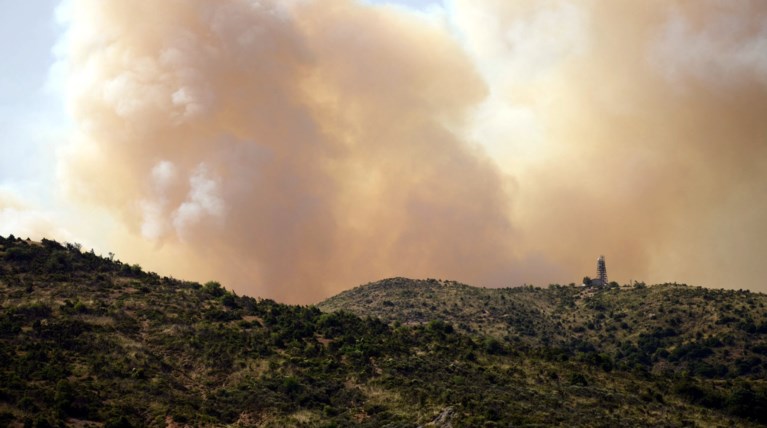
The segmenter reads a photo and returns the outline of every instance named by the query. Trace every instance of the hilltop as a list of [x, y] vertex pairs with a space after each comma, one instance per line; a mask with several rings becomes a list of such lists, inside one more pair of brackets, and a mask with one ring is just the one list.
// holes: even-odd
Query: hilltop
[[[741, 290], [716, 290], [676, 284], [592, 287], [551, 285], [547, 288], [523, 287], [494, 289], [475, 287], [451, 281], [392, 278], [356, 287], [321, 302], [316, 306], [327, 312], [342, 310], [407, 325], [416, 325], [438, 320], [452, 324], [463, 333], [487, 336], [522, 346], [533, 347], [549, 346], [560, 347], [583, 342], [603, 350], [614, 352], [630, 343], [638, 344], [651, 357], [657, 352], [656, 361], [670, 358], [667, 352], [695, 342], [722, 350], [709, 355], [725, 354], [722, 359], [736, 364], [741, 368], [728, 367], [730, 374], [765, 377], [767, 370], [767, 295]], [[742, 369], [746, 361], [751, 361], [749, 370]]]
[[716, 290], [678, 284], [590, 287], [552, 285], [544, 289], [530, 286], [498, 289], [479, 288], [451, 281], [393, 278], [357, 287], [317, 304], [324, 311], [342, 310], [377, 317], [387, 322], [405, 325], [418, 325], [436, 320], [454, 325], [459, 332], [487, 338], [490, 343], [499, 343], [512, 348], [556, 354], [559, 358], [585, 361], [602, 367], [607, 371], [617, 370], [633, 373], [646, 378], [677, 379], [676, 391], [691, 401], [720, 409], [726, 401], [739, 394], [749, 397], [754, 414], [764, 415], [767, 410], [767, 295], [741, 290]]
[[355, 313], [377, 317], [385, 321], [411, 325], [437, 320], [448, 322], [464, 333], [487, 335], [501, 339], [520, 340], [529, 343], [547, 343], [551, 341], [561, 342], [567, 334], [563, 326], [556, 323], [547, 314], [554, 312], [558, 303], [551, 295], [538, 289], [523, 288], [491, 289], [470, 286], [453, 281], [427, 280], [416, 280], [405, 278], [392, 278], [368, 284], [345, 291], [318, 304], [319, 308], [325, 311], [345, 310]]
[[[566, 322], [554, 317], [559, 298], [576, 292], [568, 289], [502, 291], [517, 309], [505, 309], [480, 297], [489, 290], [432, 282], [434, 308], [420, 309], [422, 318], [399, 318], [398, 308], [406, 305], [386, 292], [387, 284], [370, 285], [339, 296], [336, 303], [383, 286], [382, 294], [365, 303], [373, 316], [354, 314], [347, 310], [323, 313], [317, 306], [295, 306], [235, 294], [214, 281], [202, 284], [159, 276], [132, 265], [81, 250], [80, 245], [0, 237], [0, 426], [324, 426], [514, 426], [728, 425], [748, 426], [763, 421], [764, 381], [762, 360], [747, 374], [728, 373], [711, 379], [689, 372], [659, 377], [654, 365], [646, 370], [624, 366], [606, 351], [568, 349], [575, 336], [585, 344], [604, 333], [617, 313], [610, 293], [573, 300], [575, 307], [601, 301], [603, 315], [591, 331], [572, 331], [581, 318]], [[754, 318], [753, 344], [740, 346], [740, 337], [716, 349], [729, 350], [733, 359], [758, 355], [763, 318]], [[439, 288], [463, 290], [463, 308], [443, 312]], [[760, 294], [726, 295], [736, 315], [751, 297], [756, 308], [764, 301]], [[410, 302], [426, 300], [418, 283], [403, 281], [391, 290], [411, 291]], [[478, 306], [487, 307], [487, 321], [459, 321]], [[504, 320], [510, 330], [491, 320], [506, 310], [514, 314]], [[627, 324], [642, 316], [639, 308], [621, 318]], [[743, 318], [718, 325], [737, 330]], [[706, 401], [721, 398], [718, 406]]]

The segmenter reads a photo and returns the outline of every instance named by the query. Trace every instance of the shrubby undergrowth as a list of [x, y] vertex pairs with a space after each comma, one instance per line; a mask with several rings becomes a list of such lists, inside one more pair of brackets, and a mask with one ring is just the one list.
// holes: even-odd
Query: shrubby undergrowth
[[[506, 329], [500, 336], [469, 319], [450, 318], [451, 305], [429, 296], [429, 288], [403, 287], [419, 314], [417, 322], [405, 316], [396, 321], [376, 316], [358, 316], [349, 311], [322, 312], [316, 306], [295, 306], [235, 294], [214, 281], [202, 285], [160, 276], [70, 244], [0, 237], [0, 425], [22, 426], [92, 425], [116, 427], [176, 424], [194, 426], [407, 426], [450, 423], [454, 426], [564, 425], [576, 426], [679, 425], [699, 423], [738, 424], [764, 422], [763, 341], [750, 341], [744, 354], [740, 337], [718, 335], [716, 330], [687, 341], [683, 322], [643, 331], [634, 322], [632, 309], [619, 309], [610, 295], [592, 296], [588, 304], [566, 288], [506, 290], [497, 299], [504, 307], [481, 296], [463, 295], [463, 308], [480, 306], [489, 314], [495, 314]], [[760, 338], [763, 319], [737, 312], [750, 298], [757, 309], [764, 296], [738, 293], [739, 298], [710, 297], [732, 305], [732, 320], [719, 324]], [[572, 309], [589, 304], [589, 314], [571, 321], [551, 317], [546, 306], [528, 304], [520, 295]], [[389, 294], [384, 300], [366, 303], [370, 315], [379, 315], [374, 308], [403, 308], [396, 295]], [[715, 362], [728, 349], [734, 363]], [[613, 326], [641, 333], [623, 335], [609, 329]], [[684, 292], [674, 298], [686, 300]]]

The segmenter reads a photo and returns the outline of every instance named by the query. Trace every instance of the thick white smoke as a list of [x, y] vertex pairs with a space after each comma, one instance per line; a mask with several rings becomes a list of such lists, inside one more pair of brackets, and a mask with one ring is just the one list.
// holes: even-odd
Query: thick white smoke
[[756, 286], [767, 272], [758, 257], [767, 250], [763, 222], [767, 204], [759, 191], [767, 182], [765, 57], [767, 7], [760, 3], [687, 2], [456, 1], [432, 15], [348, 0], [166, 0], [73, 0], [66, 47], [70, 107], [80, 132], [60, 156], [61, 183], [72, 198], [109, 211], [126, 230], [115, 231], [113, 241], [119, 254], [166, 273], [197, 279], [216, 278], [240, 292], [308, 303], [359, 283], [393, 275], [452, 278], [486, 286], [574, 281], [591, 272], [594, 257], [605, 253], [613, 279], [679, 280], [713, 286]]
[[495, 285], [509, 279], [513, 266], [508, 191], [492, 162], [448, 127], [465, 116], [465, 110], [483, 98], [487, 90], [468, 59], [445, 30], [400, 10], [363, 6], [354, 2], [200, 1], [82, 1], [74, 3], [69, 58], [72, 77], [72, 108], [83, 133], [64, 158], [63, 177], [71, 192], [115, 211], [132, 232], [158, 244], [157, 253], [176, 246], [239, 291], [293, 300], [316, 299], [360, 282], [390, 275], [442, 276]]

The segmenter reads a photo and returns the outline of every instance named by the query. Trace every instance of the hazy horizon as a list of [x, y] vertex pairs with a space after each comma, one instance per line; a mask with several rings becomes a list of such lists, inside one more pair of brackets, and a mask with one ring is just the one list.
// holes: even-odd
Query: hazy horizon
[[313, 303], [356, 285], [394, 276], [449, 279], [488, 287], [579, 282], [584, 275], [594, 276], [597, 256], [605, 255], [611, 281], [674, 282], [766, 292], [767, 224], [767, 2], [555, 0], [484, 1], [224, 0], [69, 0], [28, 3], [1, 1], [0, 81], [0, 234], [73, 241], [165, 275], [198, 281], [215, 280], [240, 293], [295, 303]]

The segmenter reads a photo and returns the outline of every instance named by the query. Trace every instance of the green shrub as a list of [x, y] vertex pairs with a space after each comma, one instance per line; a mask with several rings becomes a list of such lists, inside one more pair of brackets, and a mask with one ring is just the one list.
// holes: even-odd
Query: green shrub
[[202, 288], [202, 291], [214, 297], [220, 297], [224, 295], [225, 291], [220, 283], [214, 281], [206, 282]]

